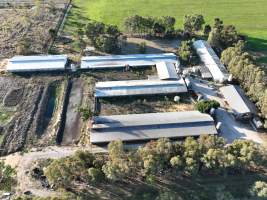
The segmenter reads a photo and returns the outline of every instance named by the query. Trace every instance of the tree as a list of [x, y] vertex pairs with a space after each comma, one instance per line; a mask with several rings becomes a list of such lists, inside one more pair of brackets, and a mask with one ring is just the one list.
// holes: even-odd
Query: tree
[[193, 138], [191, 137], [187, 137], [183, 143], [184, 149], [183, 157], [185, 161], [185, 172], [190, 175], [196, 175], [198, 172], [200, 168], [200, 165], [201, 151], [199, 143]]
[[81, 181], [87, 182], [88, 178], [87, 168], [95, 167], [93, 165], [95, 158], [90, 152], [86, 151], [77, 151], [74, 155], [75, 156], [71, 156], [55, 160], [49, 165], [44, 169], [44, 173], [48, 180], [50, 184], [54, 184], [56, 188], [66, 188], [73, 187], [74, 182], [78, 180], [83, 180]]
[[105, 33], [105, 24], [100, 22], [93, 21], [89, 22], [86, 26], [86, 30], [85, 32], [86, 36], [94, 42], [95, 38], [96, 38], [100, 35]]
[[155, 36], [158, 36], [163, 37], [165, 33], [166, 29], [166, 27], [160, 22], [158, 21], [154, 23], [153, 30]]
[[90, 182], [93, 183], [99, 183], [103, 181], [105, 176], [104, 176], [103, 172], [99, 169], [92, 167], [88, 169], [88, 173]]
[[212, 108], [217, 109], [219, 106], [220, 108], [220, 103], [214, 100], [203, 100], [198, 102], [197, 102], [195, 106], [197, 110], [201, 112], [202, 113], [209, 113]]
[[226, 155], [224, 150], [222, 149], [209, 149], [206, 154], [205, 153], [201, 160], [204, 164], [204, 166], [208, 169], [212, 169], [212, 170], [220, 172], [220, 171], [225, 170], [225, 155]]
[[124, 22], [124, 25], [127, 31], [132, 34], [139, 33], [140, 35], [141, 29], [141, 24], [143, 20], [143, 18], [142, 17], [138, 15], [134, 15], [134, 16], [127, 17]]
[[235, 26], [231, 25], [224, 26], [222, 21], [218, 18], [215, 18], [214, 23], [214, 25], [210, 33], [209, 34], [208, 41], [213, 48], [218, 52], [220, 52], [229, 47], [234, 45], [236, 43], [241, 39], [239, 35], [236, 30]]
[[11, 188], [14, 182], [16, 181], [14, 179], [16, 174], [15, 168], [14, 170], [10, 165], [4, 165], [6, 164], [2, 161], [0, 161], [0, 188], [1, 188], [0, 190], [7, 191], [11, 191], [12, 188]]
[[262, 181], [256, 181], [252, 187], [251, 189], [251, 193], [254, 197], [267, 198], [267, 183]]
[[121, 33], [118, 28], [118, 27], [113, 25], [110, 25], [106, 26], [106, 32], [105, 30], [106, 34], [112, 35], [114, 37], [118, 37], [122, 34]]
[[146, 53], [146, 42], [141, 42], [139, 45], [139, 53], [144, 54]]
[[87, 24], [85, 33], [88, 38], [91, 42], [98, 50], [103, 51], [109, 53], [111, 53], [120, 49], [119, 42], [119, 38], [121, 34], [117, 26], [110, 25], [106, 25], [100, 22], [92, 21]]
[[170, 164], [170, 160], [173, 155], [174, 146], [172, 144], [169, 139], [165, 138], [162, 138], [157, 141], [155, 141], [148, 143], [143, 147], [138, 149], [138, 154], [140, 158], [142, 161], [142, 165], [144, 169], [144, 171], [146, 175], [150, 175], [150, 174], [154, 175], [162, 171], [167, 168]]
[[213, 28], [210, 32], [208, 38], [208, 42], [211, 46], [212, 47], [219, 52], [223, 50], [221, 46], [221, 33], [219, 29], [217, 28]]
[[184, 18], [184, 31], [189, 33], [192, 34], [197, 31], [203, 30], [202, 29], [202, 27], [205, 23], [204, 17], [203, 16], [198, 14], [193, 14], [195, 15], [185, 15]]
[[172, 157], [170, 161], [171, 166], [179, 171], [180, 170], [184, 167], [184, 163], [182, 157], [179, 155], [175, 155], [177, 156]]
[[205, 26], [203, 31], [204, 35], [208, 36], [212, 29], [210, 25], [205, 25]]
[[122, 141], [113, 141], [109, 143], [108, 147], [109, 155], [109, 159], [106, 163], [102, 168], [103, 171], [108, 179], [115, 181], [120, 180], [127, 176], [131, 172], [131, 168], [129, 164], [129, 162], [126, 157], [126, 155], [123, 149], [123, 145]]
[[192, 46], [192, 41], [190, 40], [186, 40], [188, 41], [182, 41], [181, 44], [178, 49], [177, 54], [178, 54], [182, 64], [186, 66], [187, 65], [193, 65], [197, 63], [198, 62], [198, 58], [194, 48]]
[[236, 165], [232, 166], [237, 169], [241, 170], [241, 172], [244, 172], [245, 169], [247, 169], [252, 166], [256, 166], [261, 164], [262, 162], [262, 156], [260, 150], [257, 145], [254, 142], [246, 140], [236, 140], [226, 148], [226, 154], [228, 154], [232, 155], [235, 160], [234, 163]]

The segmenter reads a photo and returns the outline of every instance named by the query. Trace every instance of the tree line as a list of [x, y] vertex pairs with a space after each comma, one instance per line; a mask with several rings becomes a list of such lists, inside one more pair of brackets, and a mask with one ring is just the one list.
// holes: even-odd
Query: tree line
[[[267, 157], [266, 150], [251, 141], [243, 140], [235, 140], [232, 144], [226, 145], [225, 141], [222, 137], [204, 135], [197, 139], [190, 137], [186, 138], [184, 142], [174, 142], [164, 138], [160, 139], [156, 141], [152, 141], [137, 150], [125, 151], [122, 141], [117, 141], [111, 142], [108, 146], [108, 156], [101, 154], [92, 154], [87, 151], [77, 151], [74, 156], [67, 157], [52, 161], [45, 169], [45, 174], [50, 184], [57, 188], [70, 188], [74, 189], [78, 183], [82, 183], [92, 185], [104, 184], [108, 182], [126, 182], [130, 179], [138, 179], [140, 178], [153, 185], [158, 177], [168, 174], [172, 176], [190, 176], [188, 177], [203, 176], [209, 174], [226, 176], [236, 174], [245, 174], [256, 170], [261, 167], [266, 167], [267, 162]], [[260, 186], [254, 188], [254, 196], [259, 190], [262, 193]], [[262, 186], [263, 184], [257, 184]]]
[[[132, 35], [139, 36], [148, 36], [170, 38], [178, 36], [187, 35], [192, 35], [197, 32], [202, 30], [203, 26], [205, 23], [204, 17], [201, 15], [197, 14], [193, 14], [191, 15], [185, 15], [184, 18], [183, 26], [183, 30], [175, 28], [176, 19], [174, 17], [170, 16], [153, 17], [151, 16], [145, 17], [137, 15], [127, 17], [124, 22], [124, 25], [126, 32]], [[206, 26], [204, 30], [209, 30]]]
[[254, 101], [260, 110], [263, 118], [265, 118], [265, 126], [267, 129], [267, 76], [265, 72], [261, 67], [256, 65], [254, 60], [252, 56], [247, 52], [246, 53], [245, 45], [244, 41], [239, 41], [232, 47], [230, 47], [223, 51], [221, 58], [222, 63], [226, 65], [229, 71], [238, 81], [241, 85], [243, 89], [247, 92], [248, 96]]

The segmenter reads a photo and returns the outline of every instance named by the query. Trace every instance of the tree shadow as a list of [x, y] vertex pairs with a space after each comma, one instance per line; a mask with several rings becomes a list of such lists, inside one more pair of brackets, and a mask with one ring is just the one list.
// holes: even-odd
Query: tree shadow
[[258, 51], [263, 51], [267, 52], [267, 40], [265, 39], [250, 37], [247, 38], [248, 44], [248, 48], [249, 50]]

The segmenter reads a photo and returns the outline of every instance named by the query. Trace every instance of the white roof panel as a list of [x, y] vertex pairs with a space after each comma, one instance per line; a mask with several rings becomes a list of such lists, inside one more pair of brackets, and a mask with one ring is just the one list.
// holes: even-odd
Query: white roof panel
[[65, 68], [67, 61], [67, 55], [45, 55], [43, 56], [16, 56], [10, 59], [6, 68], [8, 72], [18, 72], [37, 71], [42, 71], [61, 70], [65, 70]]
[[224, 82], [228, 80], [229, 75], [225, 67], [221, 62], [219, 58], [209, 44], [205, 41], [201, 40], [198, 40], [193, 43], [193, 45], [194, 47], [201, 60], [209, 70], [213, 77], [214, 81], [219, 82]]
[[246, 103], [237, 89], [236, 86], [232, 85], [228, 85], [228, 86], [221, 87], [220, 90], [223, 95], [227, 101], [229, 105], [235, 113], [242, 114], [252, 113], [251, 112], [251, 111], [248, 107]]
[[158, 76], [161, 80], [167, 80], [174, 79], [178, 79], [178, 75], [175, 68], [176, 67], [174, 63], [166, 62], [158, 62], [160, 63], [156, 63], [156, 65]]
[[127, 96], [143, 95], [162, 94], [168, 94], [183, 93], [187, 92], [187, 88], [183, 79], [179, 79], [181, 80], [170, 81], [156, 80], [141, 80], [119, 81], [114, 81], [100, 82], [96, 83], [95, 90], [95, 96], [98, 97], [106, 97]]
[[123, 67], [127, 66], [127, 65], [136, 67], [139, 66], [149, 66], [154, 65], [158, 62], [165, 61], [176, 63], [178, 62], [177, 57], [175, 54], [171, 53], [165, 53], [163, 54], [142, 54], [122, 55], [102, 56], [91, 56], [83, 57], [81, 61], [81, 69], [93, 69], [112, 68], [116, 68]]

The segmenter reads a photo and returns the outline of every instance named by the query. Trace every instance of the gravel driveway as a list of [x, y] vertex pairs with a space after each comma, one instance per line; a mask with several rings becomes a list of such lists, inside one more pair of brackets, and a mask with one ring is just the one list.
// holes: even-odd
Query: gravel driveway
[[225, 99], [220, 95], [218, 95], [219, 90], [215, 88], [217, 87], [212, 86], [209, 82], [191, 78], [190, 79], [192, 86], [192, 88], [195, 92], [200, 93], [204, 96], [205, 99], [209, 99], [218, 101], [221, 105], [221, 108], [217, 109], [215, 115], [216, 113], [216, 121], [221, 122], [222, 124], [219, 131], [219, 135], [225, 138], [228, 144], [229, 143], [233, 142], [233, 140], [238, 139], [244, 139], [251, 140], [255, 142], [260, 144], [264, 143], [264, 140], [260, 137], [260, 133], [259, 133], [251, 128], [253, 127], [248, 123], [243, 123], [235, 120], [233, 116], [230, 111], [227, 110], [225, 103]]

